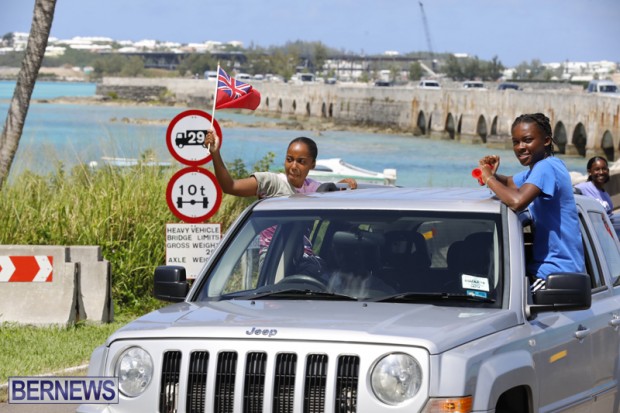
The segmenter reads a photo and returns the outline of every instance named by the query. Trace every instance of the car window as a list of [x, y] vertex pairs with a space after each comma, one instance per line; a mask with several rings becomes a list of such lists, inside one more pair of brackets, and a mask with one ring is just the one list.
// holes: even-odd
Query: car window
[[591, 211], [587, 214], [592, 222], [594, 230], [597, 234], [598, 239], [603, 252], [604, 258], [602, 265], [606, 265], [611, 276], [611, 280], [616, 286], [618, 283], [617, 281], [620, 276], [620, 252], [616, 241], [613, 235], [613, 229], [609, 224], [603, 213]]
[[[501, 306], [502, 268], [501, 233], [498, 214], [449, 213], [378, 210], [366, 211], [318, 211], [254, 212], [231, 240], [227, 240], [224, 251], [206, 277], [202, 277], [197, 300], [247, 299], [266, 294], [284, 293], [287, 299], [308, 299], [298, 291], [322, 292], [321, 298], [338, 295], [358, 300], [375, 300], [394, 295], [423, 295], [437, 305], [490, 306]], [[450, 300], [448, 296], [471, 298]]]
[[593, 244], [592, 238], [586, 229], [587, 226], [581, 213], [579, 213], [580, 221], [580, 228], [584, 250], [585, 270], [591, 279], [591, 286], [593, 292], [604, 287], [605, 283], [604, 276], [600, 268], [600, 264], [596, 258], [597, 256]]

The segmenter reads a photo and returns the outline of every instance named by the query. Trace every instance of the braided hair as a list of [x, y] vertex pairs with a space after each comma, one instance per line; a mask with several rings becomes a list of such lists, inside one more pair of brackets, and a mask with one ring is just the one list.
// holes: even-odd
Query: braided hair
[[553, 134], [549, 118], [541, 113], [535, 113], [533, 114], [523, 114], [517, 117], [514, 121], [512, 125], [511, 130], [516, 126], [521, 123], [535, 123], [542, 132], [551, 139], [552, 143], [551, 145], [545, 147], [546, 151], [546, 156], [553, 156], [554, 154], [553, 144], [557, 144]]

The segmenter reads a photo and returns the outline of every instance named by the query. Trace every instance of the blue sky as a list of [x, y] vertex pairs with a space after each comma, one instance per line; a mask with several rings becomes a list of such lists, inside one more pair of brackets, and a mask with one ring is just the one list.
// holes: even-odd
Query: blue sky
[[[296, 40], [319, 41], [330, 47], [356, 53], [381, 53], [390, 49], [401, 53], [429, 50], [418, 0], [99, 0], [57, 0], [55, 17], [51, 35], [63, 39], [79, 36], [104, 36], [119, 40], [137, 40], [150, 39], [186, 43], [210, 40], [223, 41], [240, 40], [247, 46], [253, 44], [266, 47]], [[466, 53], [488, 61], [495, 55], [507, 66], [512, 66], [538, 58], [543, 62], [608, 60], [620, 62], [620, 0], [423, 0], [434, 52]], [[0, 35], [14, 31], [29, 32], [34, 0], [0, 0]]]

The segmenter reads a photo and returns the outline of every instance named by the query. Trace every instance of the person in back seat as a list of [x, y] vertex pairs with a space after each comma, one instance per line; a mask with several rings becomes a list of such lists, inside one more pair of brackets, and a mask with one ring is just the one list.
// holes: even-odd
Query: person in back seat
[[605, 209], [619, 238], [620, 238], [620, 215], [613, 212], [614, 206], [611, 198], [608, 192], [606, 192], [604, 186], [610, 180], [609, 172], [609, 168], [607, 159], [601, 156], [596, 156], [589, 159], [587, 166], [588, 177], [586, 182], [579, 183], [575, 186], [581, 194], [596, 199]]

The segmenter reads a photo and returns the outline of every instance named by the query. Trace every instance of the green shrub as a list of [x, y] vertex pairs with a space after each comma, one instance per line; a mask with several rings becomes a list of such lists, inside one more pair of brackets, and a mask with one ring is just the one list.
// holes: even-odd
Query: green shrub
[[[158, 168], [141, 164], [129, 168], [107, 167], [92, 169], [84, 165], [77, 166], [67, 172], [61, 164], [54, 172], [44, 176], [26, 172], [5, 186], [0, 194], [0, 245], [100, 245], [103, 257], [111, 263], [112, 279], [112, 295], [118, 311], [139, 314], [162, 305], [152, 297], [153, 272], [156, 267], [165, 263], [165, 225], [180, 222], [169, 210], [165, 199], [166, 187], [176, 168]], [[224, 195], [220, 208], [210, 221], [221, 223], [223, 233], [237, 217], [254, 199]], [[228, 167], [233, 178], [247, 177], [248, 173], [242, 160], [235, 160]], [[275, 156], [271, 152], [254, 166], [266, 171]]]

